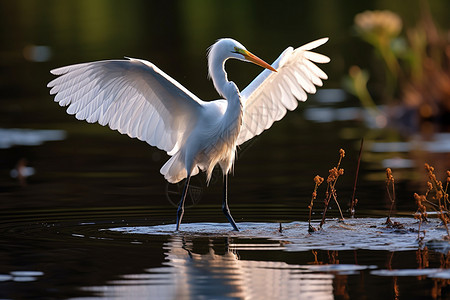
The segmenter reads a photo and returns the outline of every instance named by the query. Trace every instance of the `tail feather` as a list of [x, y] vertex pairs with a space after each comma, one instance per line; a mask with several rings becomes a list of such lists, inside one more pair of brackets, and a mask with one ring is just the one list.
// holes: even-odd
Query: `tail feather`
[[[176, 183], [186, 178], [187, 176], [187, 172], [184, 160], [180, 152], [179, 152], [174, 155], [161, 167], [160, 172], [165, 178], [168, 182], [172, 183]], [[199, 170], [196, 165], [191, 173], [191, 176], [198, 174]]]

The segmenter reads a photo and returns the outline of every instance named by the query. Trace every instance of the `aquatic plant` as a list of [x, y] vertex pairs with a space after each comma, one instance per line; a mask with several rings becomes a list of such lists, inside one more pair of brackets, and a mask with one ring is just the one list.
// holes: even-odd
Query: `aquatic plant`
[[390, 168], [386, 168], [386, 188], [389, 200], [391, 201], [391, 204], [388, 216], [386, 222], [386, 224], [390, 225], [393, 224], [390, 218], [392, 213], [393, 208], [395, 204], [395, 181], [394, 177]]
[[[339, 167], [341, 163], [344, 156], [345, 158], [345, 152], [342, 148], [339, 151], [339, 158], [338, 162], [336, 166], [329, 170], [329, 174], [327, 178], [327, 186], [325, 194], [324, 204], [324, 208], [321, 221], [319, 227], [321, 229], [325, 221], [326, 213], [332, 197], [337, 205], [342, 220], [344, 220], [343, 214], [337, 199], [337, 194], [335, 186], [337, 181], [340, 176], [344, 174], [344, 169]], [[317, 192], [320, 185], [324, 182], [324, 178], [323, 178], [318, 175], [314, 176], [314, 182], [315, 184], [310, 203], [308, 206], [309, 211], [308, 232], [311, 233], [318, 230], [311, 225], [311, 220], [313, 204], [317, 197]]]
[[[384, 78], [374, 77], [373, 82], [378, 81], [376, 94], [391, 106], [395, 105], [414, 122], [429, 120], [443, 124], [450, 111], [450, 38], [449, 31], [439, 29], [433, 20], [426, 1], [422, 1], [421, 18], [414, 27], [403, 28], [401, 17], [393, 12], [385, 10], [381, 11], [367, 11], [357, 14], [354, 19], [354, 28], [357, 36], [372, 46], [376, 55], [381, 61], [375, 68], [381, 67], [385, 74]], [[371, 75], [381, 74], [377, 69], [365, 70], [356, 65], [349, 68], [349, 75], [345, 81], [346, 88], [357, 97], [365, 108], [374, 116], [375, 122], [379, 127], [384, 127], [387, 123], [388, 118], [392, 119], [394, 114], [384, 113], [378, 109], [367, 86]]]
[[357, 14], [354, 19], [356, 31], [361, 38], [373, 46], [383, 59], [389, 71], [388, 76], [392, 76], [397, 77], [400, 72], [400, 67], [395, 54], [391, 47], [392, 42], [398, 37], [402, 29], [402, 19], [396, 14], [387, 10], [377, 10], [373, 11], [367, 11]]
[[385, 223], [384, 224], [389, 228], [400, 229], [404, 229], [404, 225], [399, 222], [392, 222], [391, 217], [393, 209], [395, 205], [396, 196], [395, 193], [395, 179], [390, 168], [386, 168], [386, 188], [388, 197], [391, 203], [391, 204], [388, 216]]
[[337, 193], [335, 187], [337, 181], [340, 176], [344, 174], [344, 169], [340, 167], [341, 162], [343, 157], [345, 157], [345, 152], [343, 149], [339, 149], [339, 160], [336, 167], [329, 170], [329, 175], [327, 179], [327, 187], [325, 195], [324, 206], [324, 210], [322, 215], [322, 219], [318, 228], [322, 228], [323, 224], [324, 224], [327, 210], [332, 196], [337, 206], [341, 216], [341, 220], [344, 220], [343, 214], [337, 199]]
[[[329, 204], [330, 204], [331, 198], [333, 198], [336, 204], [338, 209], [341, 216], [341, 220], [344, 221], [344, 216], [342, 213], [341, 207], [337, 199], [336, 184], [339, 177], [344, 174], [344, 169], [340, 167], [342, 160], [345, 156], [345, 152], [344, 149], [339, 149], [339, 160], [336, 166], [328, 171], [327, 184], [327, 188], [325, 192], [324, 206], [322, 215], [322, 219], [320, 222], [319, 229], [322, 229], [323, 224], [325, 223], [325, 219]], [[311, 225], [311, 218], [314, 201], [317, 197], [317, 191], [319, 187], [325, 180], [317, 174], [314, 178], [314, 189], [312, 193], [311, 200], [308, 206], [309, 211], [308, 228], [308, 232], [311, 233], [318, 230]]]
[[311, 224], [311, 220], [313, 204], [314, 201], [317, 197], [317, 190], [319, 186], [324, 180], [323, 178], [318, 175], [317, 174], [314, 178], [315, 185], [310, 204], [308, 207], [309, 209], [309, 217], [308, 224], [309, 222], [308, 231], [309, 233], [316, 231], [316, 230]]
[[418, 208], [415, 214], [414, 213], [414, 218], [419, 219], [419, 235], [418, 239], [420, 240], [420, 229], [422, 222], [427, 222], [427, 205], [434, 209], [437, 213], [437, 217], [441, 220], [443, 225], [446, 228], [447, 234], [444, 239], [450, 239], [450, 232], [448, 226], [449, 221], [450, 223], [450, 216], [448, 211], [449, 199], [448, 192], [448, 188], [450, 181], [450, 171], [446, 171], [447, 178], [446, 179], [446, 185], [444, 189], [442, 182], [438, 180], [436, 176], [434, 167], [426, 163], [424, 166], [428, 177], [426, 193], [424, 195], [420, 195], [414, 192], [414, 197]]
[[[438, 218], [442, 221], [445, 228], [447, 232], [447, 239], [450, 239], [450, 232], [447, 224], [450, 220], [449, 213], [447, 209], [448, 196], [447, 191], [449, 181], [447, 176], [447, 185], [444, 191], [443, 185], [441, 181], [437, 180], [436, 176], [434, 173], [434, 167], [430, 166], [429, 164], [425, 164], [425, 167], [429, 180], [427, 183], [427, 189], [425, 197], [429, 196], [433, 200], [437, 203], [438, 207], [437, 208], [437, 214]], [[449, 171], [447, 171], [447, 175], [449, 175]]]
[[352, 198], [350, 204], [350, 213], [352, 218], [354, 218], [355, 214], [355, 209], [357, 202], [358, 204], [358, 199], [355, 198], [356, 194], [356, 189], [359, 172], [360, 165], [363, 147], [364, 143], [364, 139], [361, 139], [360, 149], [359, 152], [356, 170], [355, 179], [353, 189]]
[[427, 214], [426, 207], [423, 203], [426, 202], [426, 197], [423, 195], [419, 195], [416, 193], [414, 193], [414, 197], [418, 208], [415, 214], [414, 213], [414, 218], [419, 220], [418, 235], [418, 240], [421, 241], [425, 238], [425, 231], [423, 231], [423, 236], [421, 237], [420, 235], [422, 222], [428, 222], [427, 218]]

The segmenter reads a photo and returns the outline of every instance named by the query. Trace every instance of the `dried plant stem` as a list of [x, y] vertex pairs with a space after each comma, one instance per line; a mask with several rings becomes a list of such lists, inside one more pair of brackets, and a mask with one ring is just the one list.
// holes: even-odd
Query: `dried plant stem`
[[[392, 224], [392, 222], [390, 219], [395, 202], [395, 180], [392, 174], [392, 170], [389, 168], [387, 168], [386, 171], [386, 178], [387, 176], [386, 183], [386, 188], [388, 195], [389, 198], [391, 202], [391, 206], [390, 209], [386, 222], [386, 224]], [[392, 194], [391, 196], [390, 187], [392, 190]]]
[[332, 185], [329, 183], [327, 188], [326, 197], [324, 201], [324, 209], [319, 227], [322, 228], [322, 227], [325, 222], [326, 213], [331, 199], [331, 195], [334, 194], [334, 185]]
[[342, 159], [345, 155], [345, 151], [341, 148], [339, 152], [340, 154], [339, 160], [337, 166], [330, 170], [329, 171], [329, 175], [327, 179], [327, 185], [326, 196], [324, 202], [324, 209], [321, 222], [320, 223], [319, 228], [323, 228], [322, 227], [325, 221], [326, 214], [331, 197], [333, 197], [338, 205], [340, 213], [343, 221], [343, 217], [342, 212], [339, 206], [337, 199], [335, 187], [337, 181], [340, 175], [343, 175], [344, 171], [344, 169], [339, 169]]
[[340, 206], [339, 204], [335, 193], [331, 194], [333, 195], [333, 199], [334, 199], [339, 211], [341, 216], [341, 220], [344, 221], [344, 217]]
[[392, 182], [392, 196], [391, 196], [389, 191], [389, 187], [387, 187], [388, 196], [389, 196], [391, 203], [391, 205], [389, 213], [389, 217], [391, 216], [392, 212], [395, 202], [395, 189], [394, 182]]
[[422, 222], [422, 219], [419, 219], [418, 234], [417, 240], [420, 241], [421, 241], [420, 235], [420, 231]]
[[317, 196], [317, 190], [319, 186], [324, 180], [323, 178], [317, 175], [316, 175], [314, 179], [315, 185], [314, 190], [312, 194], [310, 205], [308, 206], [309, 210], [309, 221], [308, 232], [311, 232], [309, 233], [316, 231], [316, 230], [313, 226], [312, 228], [311, 221], [312, 213], [313, 203]]
[[425, 197], [432, 194], [432, 199], [437, 200], [438, 204], [437, 214], [439, 219], [443, 222], [444, 227], [446, 228], [447, 234], [446, 238], [450, 240], [450, 231], [448, 227], [448, 223], [450, 220], [447, 203], [448, 201], [448, 195], [447, 190], [450, 176], [450, 172], [447, 170], [447, 184], [445, 190], [444, 189], [441, 181], [437, 180], [436, 176], [434, 173], [434, 167], [430, 166], [429, 164], [425, 164], [425, 168], [427, 172], [430, 181], [428, 181], [427, 186], [427, 191]]
[[[323, 212], [321, 221], [319, 227], [321, 229], [325, 221], [325, 218], [327, 210], [329, 204], [330, 198], [327, 196], [325, 200], [324, 201], [324, 210]], [[328, 194], [328, 192], [326, 193]]]
[[361, 157], [362, 155], [362, 151], [363, 147], [364, 139], [361, 139], [361, 143], [358, 158], [356, 172], [354, 184], [353, 188], [353, 192], [351, 201], [351, 205], [350, 209], [351, 217], [354, 218], [355, 214], [355, 207], [357, 203], [358, 200], [356, 198], [355, 200], [357, 182], [359, 173]]
[[432, 206], [437, 210], [439, 208], [438, 205], [426, 199], [425, 198], [424, 202]]
[[[427, 215], [426, 206], [422, 203], [427, 201], [426, 198], [426, 196], [422, 195], [418, 195], [416, 192], [414, 195], [418, 209], [413, 217], [419, 220], [418, 235], [418, 239], [419, 241], [423, 240], [420, 238], [420, 232], [421, 226], [423, 221], [427, 221]], [[425, 237], [425, 233], [424, 231], [424, 235]]]

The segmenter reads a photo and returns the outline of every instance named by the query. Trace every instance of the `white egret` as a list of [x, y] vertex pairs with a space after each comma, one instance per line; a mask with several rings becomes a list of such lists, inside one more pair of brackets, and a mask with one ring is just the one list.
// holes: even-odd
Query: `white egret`
[[[79, 120], [85, 120], [90, 123], [98, 122], [133, 138], [137, 138], [168, 153], [171, 157], [162, 167], [160, 171], [169, 183], [176, 183], [186, 178], [185, 184], [177, 211], [176, 230], [179, 230], [184, 211], [184, 204], [191, 176], [198, 174], [200, 170], [206, 171], [208, 182], [214, 168], [218, 163], [224, 175], [223, 212], [236, 232], [238, 228], [229, 211], [227, 196], [227, 177], [233, 166], [237, 146], [258, 135], [284, 116], [288, 110], [294, 110], [298, 105], [298, 101], [305, 101], [307, 97], [306, 92], [312, 94], [327, 76], [315, 63], [328, 63], [329, 57], [309, 51], [327, 42], [328, 38], [324, 38], [311, 42], [296, 49], [288, 47], [271, 66], [251, 53], [241, 43], [229, 38], [219, 40], [209, 48], [208, 57], [209, 75], [217, 91], [224, 99], [206, 102], [201, 100], [172, 78], [148, 61], [130, 58], [126, 60], [109, 60], [84, 63], [53, 69], [51, 73], [59, 76], [47, 85], [51, 88], [50, 95], [56, 94], [54, 101], [63, 106], [68, 106], [67, 113], [72, 114]], [[241, 93], [234, 82], [228, 81], [224, 66], [227, 59], [236, 59], [254, 63], [267, 69], [260, 73]]]

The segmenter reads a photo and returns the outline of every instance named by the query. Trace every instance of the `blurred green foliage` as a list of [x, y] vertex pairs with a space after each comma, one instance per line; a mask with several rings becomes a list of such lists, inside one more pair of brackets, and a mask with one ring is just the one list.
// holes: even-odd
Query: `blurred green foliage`
[[[356, 15], [354, 21], [354, 27], [358, 37], [371, 45], [380, 63], [374, 64], [370, 71], [362, 69], [357, 66], [352, 66], [349, 71], [349, 76], [345, 82], [347, 89], [357, 96], [363, 105], [372, 112], [381, 113], [376, 107], [368, 88], [370, 74], [375, 74], [378, 89], [371, 93], [377, 95], [377, 102], [399, 107], [403, 115], [409, 114], [409, 118], [413, 118], [419, 125], [425, 121], [431, 121], [439, 125], [439, 130], [447, 131], [450, 126], [448, 119], [450, 112], [450, 30], [441, 28], [437, 25], [426, 1], [421, 1], [421, 15], [414, 25], [404, 26], [400, 15], [388, 10], [365, 11]], [[376, 76], [380, 70], [384, 70], [384, 77]], [[390, 112], [386, 111], [388, 118]]]

